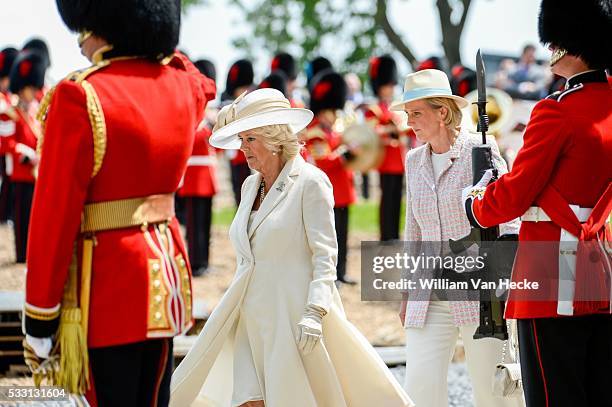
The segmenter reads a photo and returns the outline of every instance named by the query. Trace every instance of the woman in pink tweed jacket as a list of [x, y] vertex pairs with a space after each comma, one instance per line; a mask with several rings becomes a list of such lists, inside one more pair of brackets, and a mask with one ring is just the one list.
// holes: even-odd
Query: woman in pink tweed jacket
[[[446, 242], [469, 234], [470, 226], [464, 215], [461, 198], [461, 190], [471, 184], [471, 151], [473, 146], [480, 144], [479, 137], [459, 128], [462, 118], [461, 109], [469, 104], [465, 99], [452, 95], [446, 74], [438, 70], [423, 70], [407, 76], [402, 102], [393, 105], [392, 109], [405, 111], [408, 115], [408, 122], [424, 145], [410, 151], [406, 158], [406, 215], [405, 240], [409, 242]], [[472, 337], [479, 322], [479, 301], [441, 301], [428, 290], [411, 291], [400, 312], [406, 331], [407, 366], [404, 386], [418, 406], [443, 407], [448, 406], [447, 383], [448, 368], [459, 334], [463, 338], [467, 364], [473, 387], [475, 406], [521, 406], [523, 400], [497, 398], [492, 395], [491, 382], [496, 365], [501, 359], [503, 341], [488, 338], [475, 341]], [[494, 164], [500, 174], [507, 172], [507, 166], [501, 157], [495, 141], [491, 138]], [[501, 233], [518, 233], [517, 221], [501, 227]]]

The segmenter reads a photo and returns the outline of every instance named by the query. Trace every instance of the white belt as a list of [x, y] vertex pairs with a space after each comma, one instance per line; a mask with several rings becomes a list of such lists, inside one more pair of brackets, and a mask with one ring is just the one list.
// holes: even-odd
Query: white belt
[[211, 166], [216, 164], [216, 157], [212, 156], [196, 155], [189, 157], [187, 164], [189, 166]]
[[14, 121], [8, 121], [0, 120], [0, 137], [6, 137], [10, 136], [14, 134], [16, 129], [16, 126]]
[[[546, 221], [551, 221], [551, 218], [547, 215], [543, 209], [539, 207], [533, 206], [528, 209], [521, 217], [521, 221], [533, 222]], [[580, 222], [586, 222], [588, 219], [592, 211], [592, 208], [583, 208], [576, 205], [569, 205], [571, 209], [577, 217]]]

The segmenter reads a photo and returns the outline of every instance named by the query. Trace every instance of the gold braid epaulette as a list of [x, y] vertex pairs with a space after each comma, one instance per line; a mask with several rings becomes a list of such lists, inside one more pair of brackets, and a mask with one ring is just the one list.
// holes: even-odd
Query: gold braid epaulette
[[[93, 155], [93, 168], [91, 178], [95, 177], [101, 168], [105, 153], [107, 144], [106, 137], [106, 128], [104, 115], [100, 101], [94, 87], [85, 79], [90, 75], [100, 69], [109, 65], [111, 61], [103, 60], [96, 64], [84, 69], [75, 71], [69, 74], [65, 79], [79, 84], [85, 90], [87, 108], [90, 124], [92, 129], [94, 150]], [[37, 116], [43, 130], [37, 144], [37, 153], [40, 155], [42, 151], [47, 114], [51, 105], [55, 87], [53, 87], [44, 97], [41, 103]]]

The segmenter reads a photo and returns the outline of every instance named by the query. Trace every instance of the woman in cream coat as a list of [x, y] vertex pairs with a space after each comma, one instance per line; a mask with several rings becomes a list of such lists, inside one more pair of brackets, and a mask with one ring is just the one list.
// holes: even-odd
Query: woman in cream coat
[[[402, 101], [392, 106], [392, 110], [404, 110], [408, 116], [408, 124], [415, 132], [420, 141], [427, 143], [409, 152], [406, 158], [406, 210], [405, 241], [410, 242], [446, 242], [466, 236], [471, 229], [463, 210], [460, 191], [471, 184], [472, 147], [481, 144], [480, 137], [461, 129], [462, 114], [460, 109], [467, 106], [467, 100], [452, 94], [446, 73], [438, 70], [429, 69], [407, 75]], [[428, 290], [410, 291], [399, 313], [406, 330], [407, 367], [404, 387], [418, 405], [433, 407], [448, 407], [447, 381], [448, 369], [459, 334], [463, 340], [468, 371], [471, 379], [476, 407], [516, 407], [524, 405], [520, 397], [510, 398], [493, 397], [492, 382], [496, 364], [501, 362], [503, 342], [494, 338], [472, 339], [479, 322], [479, 301], [468, 301], [474, 296], [446, 292], [451, 301], [436, 297]], [[506, 164], [502, 159], [494, 139], [490, 139], [494, 165], [501, 174], [507, 172]], [[519, 220], [501, 226], [501, 234], [518, 233]]]
[[238, 98], [219, 113], [217, 128], [211, 138], [211, 144], [219, 148], [242, 148], [254, 173], [242, 185], [242, 200], [230, 229], [230, 239], [236, 252], [237, 269], [232, 283], [207, 322], [195, 344], [173, 375], [171, 406], [263, 406], [274, 407], [297, 406], [409, 406], [413, 404], [368, 342], [346, 319], [335, 284], [337, 247], [334, 227], [332, 186], [324, 173], [301, 159], [296, 133], [305, 127], [313, 116], [309, 110], [291, 108], [288, 100], [275, 89], [260, 89]]

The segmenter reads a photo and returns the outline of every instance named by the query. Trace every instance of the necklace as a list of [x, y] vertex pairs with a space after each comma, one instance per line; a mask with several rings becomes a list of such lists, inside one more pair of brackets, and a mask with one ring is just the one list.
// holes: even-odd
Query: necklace
[[260, 186], [260, 207], [263, 202], [265, 197], [265, 181], [262, 179]]

